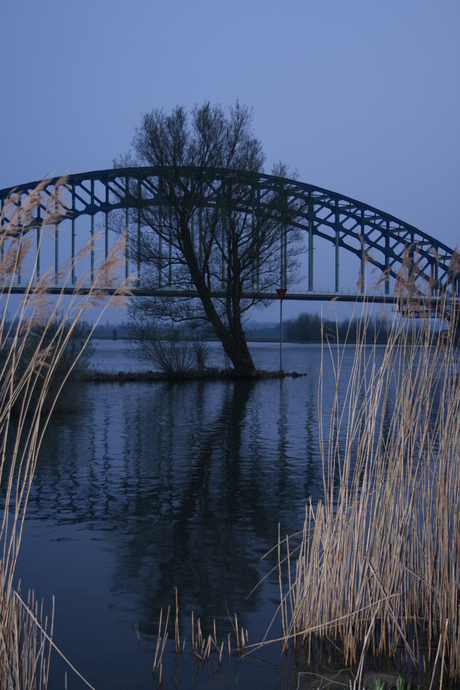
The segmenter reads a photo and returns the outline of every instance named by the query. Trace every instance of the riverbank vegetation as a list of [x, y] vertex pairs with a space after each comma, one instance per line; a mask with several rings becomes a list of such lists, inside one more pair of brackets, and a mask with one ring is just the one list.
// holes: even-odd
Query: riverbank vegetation
[[[0, 488], [2, 515], [0, 527], [0, 687], [17, 690], [33, 690], [47, 687], [52, 642], [53, 624], [43, 613], [43, 604], [34, 600], [33, 593], [23, 595], [15, 585], [16, 566], [30, 490], [38, 455], [49, 418], [66, 383], [84, 362], [83, 350], [92, 332], [81, 323], [86, 309], [97, 304], [103, 310], [106, 299], [101, 288], [116, 286], [120, 249], [117, 245], [95, 275], [92, 289], [86, 297], [80, 298], [75, 291], [72, 297], [66, 299], [62, 293], [50, 300], [47, 293], [48, 288], [55, 285], [55, 275], [39, 275], [38, 264], [41, 237], [50, 228], [54, 229], [60, 218], [58, 187], [65, 180], [59, 180], [50, 196], [42, 194], [44, 185], [40, 185], [24, 200], [13, 194], [3, 205], [0, 220], [0, 288], [1, 299], [0, 324]], [[25, 293], [20, 300], [13, 297], [13, 288], [27, 261], [30, 278], [24, 287]], [[65, 285], [71, 274], [72, 266], [64, 266], [59, 278]], [[81, 251], [76, 260], [95, 249], [91, 242]], [[112, 302], [116, 303], [123, 287]], [[37, 233], [37, 217], [41, 219]], [[31, 241], [38, 237], [36, 244]]]
[[[42, 367], [44, 372], [52, 367], [53, 373], [50, 379], [42, 405], [44, 411], [48, 411], [52, 406], [54, 412], [70, 412], [76, 408], [79, 402], [76, 391], [80, 383], [88, 378], [91, 368], [91, 361], [95, 351], [95, 347], [90, 338], [92, 329], [88, 323], [79, 319], [66, 320], [54, 313], [49, 319], [29, 320], [27, 329], [18, 320], [14, 323], [5, 322], [4, 328], [5, 336], [0, 353], [0, 361], [4, 364], [12, 349], [16, 351], [15, 382], [20, 381], [23, 376], [34, 367], [37, 351], [42, 353]], [[33, 409], [43, 394], [42, 387], [39, 381], [32, 391], [27, 388], [22, 388], [12, 409], [14, 419], [19, 414], [25, 395], [30, 397], [28, 408]], [[60, 352], [58, 360], [54, 361], [56, 350]]]
[[[303, 650], [305, 666], [338, 653], [341, 663], [355, 667], [357, 685], [370, 658], [374, 664], [390, 659], [407, 675], [429, 673], [442, 684], [444, 678], [458, 682], [460, 678], [460, 416], [459, 355], [455, 340], [455, 328], [449, 329], [444, 339], [439, 339], [427, 318], [414, 323], [395, 314], [387, 329], [388, 339], [381, 364], [377, 366], [376, 349], [366, 347], [367, 323], [359, 320], [352, 376], [344, 380], [341, 370], [343, 348], [324, 345], [322, 358], [331, 357], [335, 374], [335, 392], [332, 410], [323, 409], [322, 384], [319, 392], [320, 448], [323, 470], [324, 499], [316, 505], [308, 504], [299, 551], [290, 553], [289, 538], [280, 552], [280, 571], [288, 567], [281, 607], [285, 646]], [[419, 303], [411, 308], [410, 297], [405, 296], [406, 314], [419, 314]], [[447, 302], [441, 304], [441, 318], [447, 315]], [[455, 314], [449, 313], [450, 322], [456, 322]]]

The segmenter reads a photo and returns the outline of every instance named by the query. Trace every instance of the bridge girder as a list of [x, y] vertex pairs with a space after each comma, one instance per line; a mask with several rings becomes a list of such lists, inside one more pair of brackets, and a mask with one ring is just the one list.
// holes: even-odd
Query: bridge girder
[[[434, 295], [450, 291], [457, 295], [459, 291], [458, 277], [453, 281], [451, 263], [456, 252], [442, 242], [393, 216], [356, 200], [313, 185], [285, 178], [259, 174], [256, 182], [248, 192], [253, 197], [243, 205], [246, 212], [249, 207], [256, 213], [259, 206], [269, 211], [270, 195], [282, 189], [289, 209], [296, 208], [290, 215], [289, 223], [304, 231], [308, 242], [308, 294], [315, 294], [313, 273], [314, 265], [313, 240], [318, 237], [334, 245], [336, 253], [335, 293], [339, 294], [338, 253], [340, 248], [360, 258], [364, 276], [364, 266], [367, 262], [379, 269], [384, 277], [385, 295], [390, 298], [390, 278], [396, 279], [407, 255], [411, 256], [413, 264], [417, 264], [417, 275], [429, 285]], [[72, 221], [72, 259], [75, 254], [74, 221], [83, 216], [91, 217], [91, 232], [94, 232], [94, 217], [100, 213], [105, 214], [106, 222], [105, 252], [108, 252], [109, 214], [122, 208], [127, 213], [148, 205], [160, 206], [166, 203], [159, 186], [158, 168], [138, 167], [103, 170], [70, 175], [64, 179], [52, 178], [44, 183], [40, 202], [36, 211], [36, 221], [30, 224], [30, 229], [38, 228], [49, 200], [54, 193], [55, 185], [60, 184], [60, 211], [62, 220]], [[0, 202], [3, 208], [8, 198], [15, 193], [19, 205], [40, 182], [31, 182], [0, 190]], [[217, 203], [218, 191], [224, 172], [218, 169], [210, 171], [204, 204], [212, 206]], [[244, 172], [233, 171], [235, 181], [244, 180]], [[183, 168], [184, 178], [194, 174], [194, 168]], [[138, 192], [135, 196], [130, 193], [134, 183]], [[9, 222], [8, 215], [4, 213], [3, 222]], [[366, 292], [365, 285], [361, 284], [361, 294]], [[126, 276], [130, 272], [126, 258]], [[229, 179], [229, 173], [225, 170], [225, 177]], [[288, 293], [287, 298], [295, 296]]]

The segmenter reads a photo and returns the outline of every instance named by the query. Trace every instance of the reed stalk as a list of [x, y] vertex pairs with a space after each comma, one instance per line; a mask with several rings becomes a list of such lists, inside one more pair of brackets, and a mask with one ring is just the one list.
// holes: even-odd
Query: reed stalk
[[[61, 218], [59, 195], [65, 180], [61, 178], [50, 195], [44, 193], [45, 182], [41, 184], [23, 200], [13, 194], [3, 205], [0, 217], [0, 478], [3, 495], [3, 509], [0, 527], [0, 687], [17, 690], [47, 689], [53, 628], [52, 618], [49, 626], [41, 606], [30, 593], [27, 606], [14, 588], [15, 571], [31, 486], [44, 433], [58, 398], [81, 354], [76, 352], [65, 374], [53, 389], [53, 400], [48, 399], [59, 361], [67, 351], [70, 340], [88, 307], [101, 306], [100, 316], [107, 302], [104, 287], [116, 287], [121, 256], [120, 243], [100, 265], [88, 295], [81, 299], [78, 293], [81, 281], [70, 298], [65, 298], [63, 291], [51, 300], [48, 294], [48, 288], [69, 283], [73, 267], [70, 263], [61, 268], [58, 277], [48, 272], [38, 276], [38, 262], [42, 238], [50, 229], [53, 233]], [[13, 299], [13, 289], [18, 275], [23, 273], [27, 263], [29, 278], [22, 299]], [[94, 237], [74, 259], [78, 262], [94, 250]], [[25, 349], [32, 341], [35, 345], [32, 354], [28, 353], [26, 366], [22, 366]], [[111, 304], [117, 304], [125, 291], [123, 286], [116, 294]]]
[[[324, 359], [329, 353], [325, 346], [319, 391], [320, 449], [323, 472], [324, 498], [316, 506], [308, 505], [300, 549], [295, 560], [295, 569], [280, 604], [284, 642], [297, 639], [308, 650], [314, 640], [330, 641], [340, 650], [345, 664], [357, 664], [361, 674], [367, 649], [383, 657], [396, 657], [401, 644], [408, 661], [417, 667], [421, 664], [422, 645], [442, 653], [442, 666], [450, 682], [460, 678], [460, 385], [460, 363], [454, 326], [440, 336], [429, 317], [431, 289], [428, 285], [426, 300], [421, 299], [415, 268], [406, 262], [398, 285], [401, 292], [399, 311], [388, 318], [388, 343], [383, 350], [365, 342], [366, 325], [364, 319], [362, 335], [356, 346], [351, 376], [344, 380], [342, 348], [329, 348], [335, 380], [335, 393], [330, 411], [326, 411], [323, 396]], [[443, 298], [438, 306], [438, 326], [447, 316], [455, 326], [458, 316], [455, 303]], [[286, 559], [278, 541], [280, 565]]]
[[[195, 623], [195, 614], [191, 610], [191, 639], [192, 658], [200, 669], [201, 664], [210, 661], [212, 648], [214, 651], [214, 658], [221, 667], [225, 642], [218, 643], [216, 620], [213, 618], [212, 632], [205, 637], [199, 617]], [[165, 623], [163, 627], [163, 609], [161, 609], [159, 615], [158, 630], [153, 662], [152, 670], [153, 678], [161, 684], [161, 676], [163, 665], [163, 654], [165, 650], [168, 637], [168, 628], [170, 607], [168, 607]], [[248, 646], [248, 631], [238, 625], [238, 618], [235, 613], [230, 620], [236, 640], [235, 648], [237, 661], [242, 661]], [[174, 625], [175, 631], [175, 644], [176, 662], [181, 651], [185, 651], [185, 638], [183, 639], [182, 650], [179, 635], [179, 626], [178, 615], [179, 605], [177, 588], [174, 588], [176, 601], [176, 617]], [[232, 633], [229, 633], [227, 638], [229, 661], [232, 655], [231, 640]], [[135, 625], [136, 632], [139, 640], [139, 634]]]

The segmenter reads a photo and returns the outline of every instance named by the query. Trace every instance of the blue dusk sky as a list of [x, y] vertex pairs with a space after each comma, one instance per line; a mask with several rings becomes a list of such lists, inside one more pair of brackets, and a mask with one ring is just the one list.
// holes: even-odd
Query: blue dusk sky
[[110, 168], [114, 157], [129, 150], [133, 132], [143, 113], [159, 107], [168, 112], [178, 103], [190, 108], [207, 100], [227, 106], [238, 101], [254, 108], [254, 130], [265, 148], [267, 173], [279, 159], [297, 171], [300, 180], [358, 199], [410, 223], [453, 247], [459, 246], [460, 130], [460, 0], [124, 0], [1, 0], [2, 39], [0, 45], [0, 188], [60, 174]]

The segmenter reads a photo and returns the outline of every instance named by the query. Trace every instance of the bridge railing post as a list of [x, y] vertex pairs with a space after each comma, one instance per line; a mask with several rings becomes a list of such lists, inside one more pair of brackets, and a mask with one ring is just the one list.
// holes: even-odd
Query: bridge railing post
[[37, 205], [37, 213], [36, 218], [37, 222], [36, 239], [36, 275], [37, 281], [40, 277], [40, 255], [41, 233], [41, 218], [40, 205]]
[[142, 193], [141, 185], [141, 181], [139, 178], [138, 183], [138, 194], [137, 233], [137, 281], [139, 288], [141, 284], [141, 191]]
[[360, 282], [360, 293], [364, 295], [366, 292], [366, 263], [365, 240], [365, 226], [364, 209], [361, 209], [361, 234], [360, 238], [361, 242], [361, 251]]
[[389, 257], [390, 245], [390, 233], [389, 222], [387, 219], [386, 223], [385, 234], [385, 291], [385, 295], [390, 295], [390, 261]]
[[106, 196], [105, 203], [106, 201], [105, 221], [105, 245], [104, 250], [105, 248], [104, 256], [105, 254], [105, 260], [107, 260], [109, 251], [109, 212], [108, 210], [110, 197], [109, 194], [109, 185], [107, 180], [105, 185], [106, 192]]
[[71, 190], [72, 198], [71, 205], [72, 205], [71, 228], [71, 282], [73, 286], [76, 282], [75, 277], [75, 245], [76, 241], [75, 220], [75, 209], [76, 205], [75, 200], [75, 181], [73, 181]]
[[[126, 231], [125, 254], [125, 280], [127, 280], [129, 276], [129, 216], [129, 208], [130, 207], [126, 206], [126, 215], [125, 219]], [[129, 197], [129, 178], [127, 174], [126, 179], [126, 196]]]
[[336, 198], [335, 203], [335, 292], [338, 293], [339, 291], [339, 241], [340, 237], [339, 230], [339, 214], [338, 201]]
[[[54, 239], [55, 243], [54, 250], [54, 281], [56, 287], [58, 284], [59, 260], [59, 226], [57, 222], [54, 225]], [[55, 189], [54, 211], [57, 218], [58, 206], [58, 200], [56, 191]]]
[[308, 243], [308, 291], [312, 293], [314, 289], [313, 280], [313, 252], [314, 248], [313, 246], [314, 224], [314, 210], [312, 206], [312, 196], [311, 192], [308, 192], [308, 234], [309, 238]]
[[91, 205], [93, 209], [91, 213], [91, 228], [90, 232], [91, 236], [91, 253], [90, 258], [91, 262], [90, 267], [90, 281], [92, 286], [94, 283], [94, 263], [95, 259], [94, 242], [94, 178], [91, 181]]

